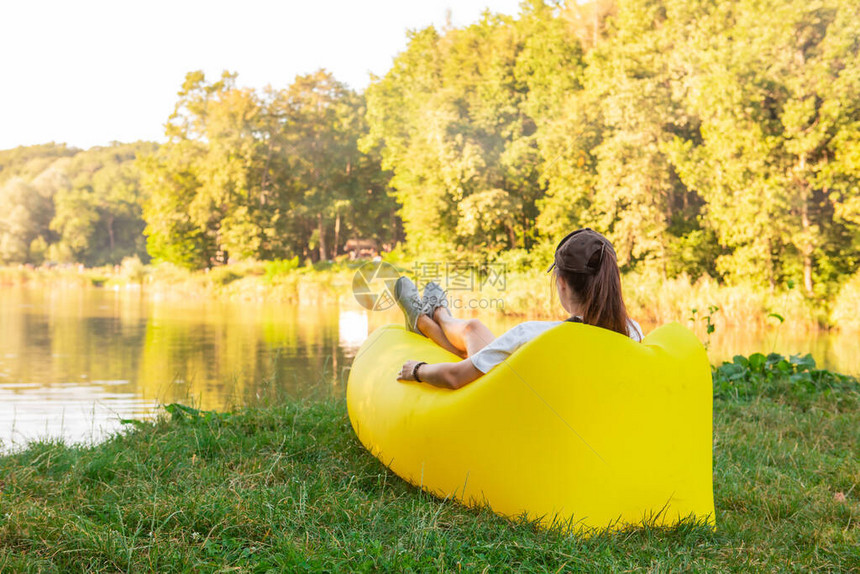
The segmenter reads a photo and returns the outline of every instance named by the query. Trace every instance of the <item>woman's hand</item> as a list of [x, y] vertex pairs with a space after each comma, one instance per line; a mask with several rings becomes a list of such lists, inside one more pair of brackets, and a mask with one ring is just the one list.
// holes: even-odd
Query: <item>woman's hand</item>
[[[418, 369], [419, 382], [442, 388], [457, 389], [477, 379], [483, 374], [473, 364], [471, 360], [466, 359], [456, 363], [443, 363], [421, 364]], [[406, 381], [417, 381], [413, 375], [416, 365], [422, 362], [416, 361], [408, 361], [403, 364], [398, 374], [398, 379]]]
[[398, 375], [399, 380], [413, 381], [417, 380], [413, 377], [413, 372], [415, 365], [419, 363], [419, 361], [413, 361], [407, 361], [402, 367]]

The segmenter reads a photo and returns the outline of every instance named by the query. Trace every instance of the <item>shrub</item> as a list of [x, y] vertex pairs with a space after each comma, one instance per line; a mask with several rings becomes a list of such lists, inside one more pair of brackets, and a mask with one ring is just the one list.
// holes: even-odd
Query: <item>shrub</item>
[[134, 256], [124, 258], [121, 263], [121, 275], [129, 282], [141, 284], [142, 283], [146, 274], [146, 268], [143, 264], [138, 256], [134, 254]]
[[221, 266], [219, 267], [212, 268], [208, 275], [209, 280], [214, 284], [223, 286], [244, 277], [230, 266]]
[[798, 406], [805, 406], [817, 395], [834, 394], [843, 401], [853, 405], [857, 403], [860, 389], [857, 379], [826, 370], [817, 369], [815, 361], [811, 355], [793, 355], [787, 358], [777, 353], [771, 353], [766, 356], [759, 352], [746, 357], [739, 355], [735, 356], [732, 362], [725, 362], [720, 366], [713, 369], [714, 397], [718, 399], [749, 399], [760, 396], [779, 399]]
[[833, 324], [844, 331], [849, 330], [855, 331], [860, 330], [860, 296], [860, 272], [858, 272], [843, 285], [835, 301], [831, 317]]
[[296, 256], [291, 259], [276, 260], [265, 262], [264, 267], [264, 277], [267, 283], [271, 283], [278, 278], [282, 276], [287, 275], [298, 268], [299, 264], [299, 257]]

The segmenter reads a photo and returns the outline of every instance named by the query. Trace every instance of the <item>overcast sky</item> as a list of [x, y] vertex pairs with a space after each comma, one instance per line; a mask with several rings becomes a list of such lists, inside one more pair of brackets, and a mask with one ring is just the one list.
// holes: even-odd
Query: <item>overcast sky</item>
[[406, 30], [444, 24], [449, 7], [455, 27], [474, 22], [484, 10], [517, 15], [519, 0], [341, 0], [333, 1], [253, 0], [235, 1], [165, 0], [129, 1], [63, 0], [3, 0], [0, 4], [0, 149], [56, 141], [84, 148], [116, 141], [163, 140], [163, 125], [172, 110], [180, 86], [187, 71], [201, 69], [213, 80], [225, 69], [237, 72], [239, 85], [287, 87], [297, 75], [325, 68], [356, 90], [365, 88], [370, 74], [384, 75], [396, 54], [406, 47]]

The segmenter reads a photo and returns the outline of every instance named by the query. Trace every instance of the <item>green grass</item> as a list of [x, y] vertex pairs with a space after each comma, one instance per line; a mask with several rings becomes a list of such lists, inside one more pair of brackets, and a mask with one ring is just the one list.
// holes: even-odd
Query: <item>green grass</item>
[[791, 367], [751, 358], [715, 369], [715, 491], [718, 530], [687, 522], [671, 529], [645, 527], [581, 538], [498, 517], [487, 510], [473, 510], [428, 496], [397, 478], [361, 447], [350, 428], [342, 396], [249, 407], [230, 413], [209, 413], [174, 405], [155, 423], [137, 423], [105, 443], [86, 448], [50, 443], [31, 444], [27, 450], [0, 458], [0, 572], [281, 571], [581, 571], [856, 571], [860, 566], [860, 414], [860, 385], [852, 378], [820, 374], [801, 375], [816, 370], [801, 358], [786, 360]]

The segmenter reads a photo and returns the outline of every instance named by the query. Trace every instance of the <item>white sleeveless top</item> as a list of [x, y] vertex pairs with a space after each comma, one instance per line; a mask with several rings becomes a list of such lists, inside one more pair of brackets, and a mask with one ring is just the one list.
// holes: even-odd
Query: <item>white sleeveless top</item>
[[[515, 351], [524, 344], [545, 331], [561, 324], [564, 321], [528, 321], [515, 326], [493, 341], [469, 358], [477, 370], [485, 373], [504, 361]], [[638, 342], [642, 340], [643, 334], [641, 326], [631, 318], [628, 322], [628, 331], [630, 338]]]

